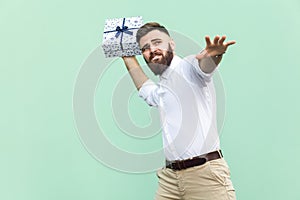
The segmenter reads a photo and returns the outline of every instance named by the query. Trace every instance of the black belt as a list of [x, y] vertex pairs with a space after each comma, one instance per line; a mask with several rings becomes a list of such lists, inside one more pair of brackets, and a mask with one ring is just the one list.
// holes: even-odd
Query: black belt
[[212, 152], [198, 156], [188, 159], [184, 160], [168, 161], [166, 159], [166, 168], [169, 168], [175, 170], [180, 170], [185, 169], [196, 166], [202, 165], [209, 161], [221, 158], [223, 157], [221, 150], [217, 150], [217, 151]]

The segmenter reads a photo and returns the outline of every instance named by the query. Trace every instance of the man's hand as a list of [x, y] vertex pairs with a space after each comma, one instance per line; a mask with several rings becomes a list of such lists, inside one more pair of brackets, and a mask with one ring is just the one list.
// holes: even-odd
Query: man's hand
[[216, 36], [212, 43], [209, 36], [205, 36], [206, 44], [206, 48], [196, 55], [196, 60], [197, 58], [199, 62], [199, 66], [203, 72], [207, 73], [211, 73], [217, 66], [220, 62], [222, 58], [222, 56], [226, 51], [228, 47], [228, 46], [232, 45], [236, 43], [235, 41], [224, 42], [226, 38], [226, 36]]
[[228, 46], [232, 45], [236, 43], [235, 41], [224, 42], [226, 38], [226, 36], [221, 36], [223, 37], [217, 36], [216, 36], [212, 43], [209, 36], [205, 36], [206, 44], [206, 48], [198, 54], [196, 56], [197, 59], [199, 60], [206, 57], [212, 57], [219, 56], [225, 53], [228, 47]]

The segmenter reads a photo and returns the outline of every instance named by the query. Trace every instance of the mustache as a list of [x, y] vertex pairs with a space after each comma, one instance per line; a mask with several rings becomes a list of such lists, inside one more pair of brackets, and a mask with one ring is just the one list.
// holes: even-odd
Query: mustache
[[156, 56], [163, 56], [163, 53], [161, 52], [151, 52], [150, 54], [149, 61], [150, 61]]

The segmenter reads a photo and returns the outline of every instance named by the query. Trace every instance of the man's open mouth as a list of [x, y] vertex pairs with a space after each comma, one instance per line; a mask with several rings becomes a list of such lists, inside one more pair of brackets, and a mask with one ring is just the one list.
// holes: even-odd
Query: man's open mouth
[[151, 62], [155, 63], [159, 61], [161, 59], [162, 55], [155, 55], [151, 60]]

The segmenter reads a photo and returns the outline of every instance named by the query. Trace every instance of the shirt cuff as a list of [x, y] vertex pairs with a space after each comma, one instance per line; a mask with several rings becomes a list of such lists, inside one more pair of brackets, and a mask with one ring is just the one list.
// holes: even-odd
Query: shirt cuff
[[138, 92], [138, 95], [141, 97], [146, 97], [152, 89], [153, 85], [155, 85], [155, 83], [150, 79], [149, 79], [143, 83]]
[[139, 97], [140, 97], [146, 101], [148, 105], [153, 106], [157, 106], [158, 104], [158, 98], [155, 91], [157, 91], [158, 87], [157, 84], [150, 79], [147, 80], [147, 81], [143, 83], [143, 84], [139, 90], [138, 93]]

